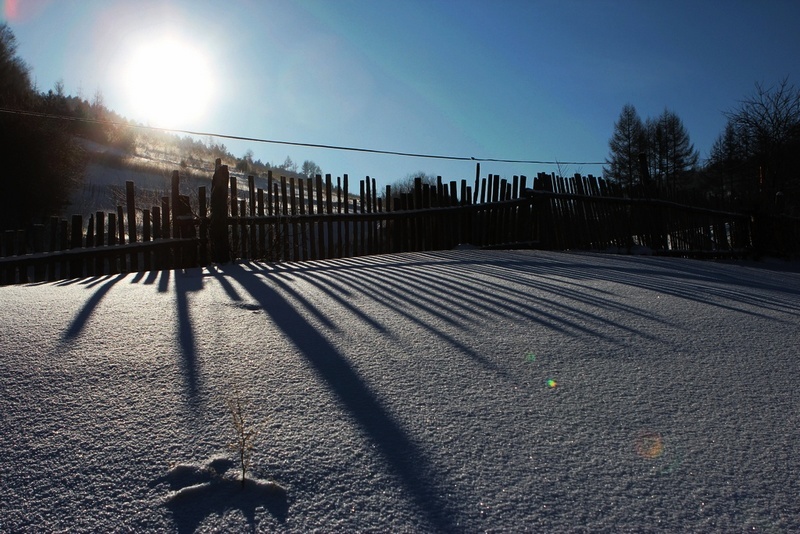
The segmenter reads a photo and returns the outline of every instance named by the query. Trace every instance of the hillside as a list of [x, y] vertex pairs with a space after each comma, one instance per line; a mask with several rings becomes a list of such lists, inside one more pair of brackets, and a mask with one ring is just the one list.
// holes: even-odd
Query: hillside
[[[196, 199], [198, 187], [202, 185], [209, 187], [214, 170], [214, 162], [218, 158], [231, 169], [231, 175], [236, 177], [241, 191], [247, 189], [247, 175], [253, 175], [256, 179], [256, 187], [266, 188], [268, 166], [260, 163], [248, 162], [241, 158], [236, 158], [225, 149], [224, 145], [216, 144], [213, 140], [199, 141], [187, 137], [181, 138], [176, 135], [144, 130], [137, 133], [129, 147], [112, 146], [83, 138], [77, 139], [87, 157], [87, 162], [82, 183], [76, 188], [65, 211], [65, 215], [80, 214], [87, 220], [89, 215], [97, 211], [114, 212], [118, 205], [124, 205], [125, 181], [132, 180], [136, 186], [137, 208], [159, 204], [161, 197], [170, 195], [172, 173], [177, 170], [181, 173], [182, 193]], [[275, 177], [284, 176], [288, 178], [305, 179], [303, 175], [277, 166], [273, 171]]]

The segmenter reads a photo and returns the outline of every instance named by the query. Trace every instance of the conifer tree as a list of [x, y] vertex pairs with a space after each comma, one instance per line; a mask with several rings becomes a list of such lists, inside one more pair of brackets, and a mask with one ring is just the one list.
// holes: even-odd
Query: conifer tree
[[641, 175], [639, 161], [639, 155], [645, 151], [645, 128], [634, 106], [627, 103], [623, 108], [618, 121], [614, 125], [614, 132], [609, 142], [610, 153], [603, 170], [605, 178], [617, 183], [630, 191], [641, 182]]
[[655, 120], [648, 119], [646, 124], [648, 157], [651, 177], [659, 188], [666, 188], [672, 191], [687, 188], [690, 184], [689, 179], [696, 167], [700, 154], [695, 150], [685, 126], [677, 114], [665, 108], [663, 113]]

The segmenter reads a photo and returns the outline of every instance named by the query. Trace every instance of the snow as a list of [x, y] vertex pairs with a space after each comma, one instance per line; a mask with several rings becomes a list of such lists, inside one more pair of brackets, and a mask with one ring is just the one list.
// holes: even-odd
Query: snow
[[[0, 532], [224, 531], [351, 532], [606, 531], [800, 531], [800, 459], [795, 451], [800, 438], [799, 354], [800, 274], [794, 265], [730, 264], [654, 257], [524, 251], [458, 251], [388, 255], [290, 264], [240, 264], [185, 271], [164, 271], [0, 288], [0, 451]], [[224, 398], [236, 390], [249, 401], [258, 436], [247, 481], [242, 489], [236, 457], [227, 447], [234, 436]]]

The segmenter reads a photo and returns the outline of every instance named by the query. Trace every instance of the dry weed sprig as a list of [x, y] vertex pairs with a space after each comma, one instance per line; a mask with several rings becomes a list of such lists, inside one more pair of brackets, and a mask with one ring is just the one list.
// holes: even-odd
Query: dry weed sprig
[[257, 430], [253, 428], [252, 423], [246, 419], [247, 403], [243, 401], [239, 395], [226, 398], [226, 405], [231, 415], [234, 432], [234, 441], [228, 444], [228, 448], [234, 452], [238, 457], [241, 467], [241, 481], [243, 487], [246, 479], [246, 474], [251, 464], [252, 454], [255, 439], [258, 434]]

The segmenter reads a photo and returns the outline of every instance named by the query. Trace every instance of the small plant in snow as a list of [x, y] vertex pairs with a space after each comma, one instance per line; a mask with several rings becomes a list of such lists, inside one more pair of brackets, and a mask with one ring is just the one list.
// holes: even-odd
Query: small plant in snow
[[252, 427], [252, 423], [246, 419], [247, 405], [238, 394], [233, 396], [226, 398], [226, 405], [231, 415], [235, 439], [228, 446], [238, 457], [241, 467], [241, 483], [244, 487], [247, 471], [250, 466], [255, 439], [257, 435], [257, 431]]

